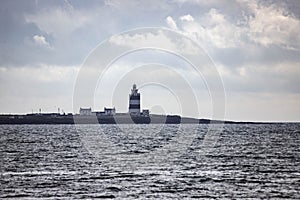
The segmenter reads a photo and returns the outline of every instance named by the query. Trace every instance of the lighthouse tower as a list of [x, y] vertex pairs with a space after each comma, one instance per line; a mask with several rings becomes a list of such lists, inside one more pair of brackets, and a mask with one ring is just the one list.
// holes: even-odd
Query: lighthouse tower
[[129, 114], [132, 115], [140, 115], [140, 93], [138, 93], [138, 89], [136, 88], [136, 84], [134, 84], [132, 89], [131, 90], [131, 94], [129, 94]]

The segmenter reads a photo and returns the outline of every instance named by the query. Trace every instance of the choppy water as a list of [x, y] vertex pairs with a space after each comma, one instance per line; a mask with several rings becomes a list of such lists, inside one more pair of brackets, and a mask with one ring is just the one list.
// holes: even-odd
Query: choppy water
[[0, 198], [45, 199], [96, 198], [142, 198], [174, 199], [205, 198], [224, 198], [235, 199], [248, 198], [300, 199], [300, 124], [274, 124], [272, 125], [225, 125], [223, 132], [218, 132], [215, 127], [209, 132], [208, 125], [82, 125], [78, 126], [70, 125], [0, 125]]

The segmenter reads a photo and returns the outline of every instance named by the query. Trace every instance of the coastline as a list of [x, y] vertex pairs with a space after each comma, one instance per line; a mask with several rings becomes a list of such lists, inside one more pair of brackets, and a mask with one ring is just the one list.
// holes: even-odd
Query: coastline
[[99, 116], [93, 115], [89, 116], [85, 116], [69, 114], [46, 113], [44, 114], [32, 114], [20, 115], [4, 114], [0, 115], [0, 124], [273, 124], [279, 122], [252, 122], [220, 120], [202, 119], [193, 118], [187, 117], [182, 117], [178, 115], [163, 115], [151, 114], [148, 116], [138, 116], [130, 115], [126, 113], [116, 113], [115, 115], [107, 116]]

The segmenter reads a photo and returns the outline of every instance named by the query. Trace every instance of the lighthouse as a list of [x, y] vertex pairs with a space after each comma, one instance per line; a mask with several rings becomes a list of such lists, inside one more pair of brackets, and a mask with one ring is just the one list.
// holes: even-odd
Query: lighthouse
[[131, 90], [131, 94], [129, 94], [129, 114], [132, 115], [140, 115], [140, 93], [138, 93], [138, 88], [137, 90], [136, 84], [133, 84], [133, 88]]

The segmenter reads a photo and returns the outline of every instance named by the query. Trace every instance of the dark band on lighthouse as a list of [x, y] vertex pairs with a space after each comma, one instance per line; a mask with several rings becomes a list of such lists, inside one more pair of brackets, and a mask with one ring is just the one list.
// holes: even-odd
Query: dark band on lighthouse
[[129, 94], [129, 113], [132, 115], [140, 115], [140, 93], [138, 93], [138, 89], [136, 88], [136, 84], [134, 84], [132, 89], [131, 90], [131, 94]]

